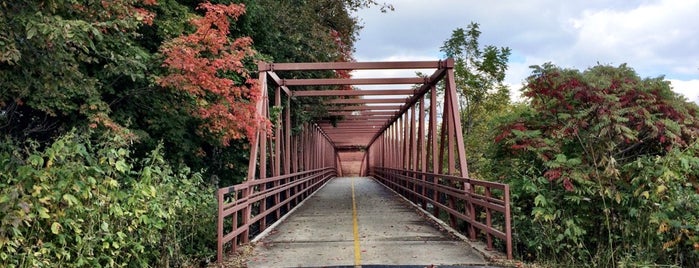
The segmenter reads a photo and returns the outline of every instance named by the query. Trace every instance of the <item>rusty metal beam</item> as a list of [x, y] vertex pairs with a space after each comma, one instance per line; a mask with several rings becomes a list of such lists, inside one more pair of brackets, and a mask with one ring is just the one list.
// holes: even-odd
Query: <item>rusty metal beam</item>
[[[337, 132], [329, 133], [329, 136], [340, 137], [338, 136], [343, 136], [351, 138], [371, 138], [372, 136], [368, 134], [374, 133], [372, 132], [368, 132], [370, 133], [364, 132], [353, 132], [347, 131], [349, 132]], [[336, 141], [340, 143], [344, 141]], [[367, 134], [365, 135], [358, 135], [360, 134]]]
[[366, 146], [358, 145], [346, 145], [344, 146], [338, 146], [336, 149], [339, 151], [354, 151], [361, 150], [366, 148]]
[[[371, 138], [372, 134], [376, 134], [376, 131], [355, 130], [354, 130], [344, 130], [340, 131], [327, 131], [328, 136], [334, 137], [341, 136], [352, 136], [365, 134], [367, 137]], [[350, 135], [345, 135], [347, 134], [352, 134]]]
[[258, 62], [258, 71], [293, 71], [316, 70], [367, 70], [390, 69], [435, 69], [440, 67], [440, 61], [396, 61], [392, 62], [335, 62], [313, 63], [274, 63]]
[[341, 136], [337, 137], [344, 140], [346, 140], [335, 145], [337, 146], [339, 145], [354, 144], [367, 144], [371, 137], [362, 137], [346, 136], [344, 137]]
[[370, 139], [375, 133], [376, 132], [366, 132], [355, 130], [354, 131], [336, 132], [330, 133], [329, 136], [331, 136], [339, 143], [340, 143], [344, 142], [337, 139], [339, 137], [343, 137], [345, 136], [349, 138], [357, 138], [357, 137]]
[[308, 90], [304, 91], [302, 90], [298, 90], [292, 91], [293, 96], [298, 97], [306, 97], [329, 96], [355, 96], [378, 95], [412, 95], [417, 91], [410, 89], [392, 89], [390, 90]]
[[379, 130], [379, 128], [371, 129], [373, 128], [368, 128], [365, 126], [351, 126], [349, 127], [334, 128], [330, 127], [324, 128], [324, 130], [328, 133], [341, 133], [349, 131], [356, 131], [369, 132], [374, 133]]
[[377, 130], [380, 130], [383, 125], [386, 121], [371, 121], [367, 122], [355, 121], [348, 121], [350, 122], [345, 122], [338, 124], [333, 125], [333, 124], [328, 122], [320, 123], [319, 124], [320, 127], [328, 129], [333, 129], [338, 128], [336, 129], [357, 128], [369, 128]]
[[427, 82], [426, 78], [418, 77], [411, 77], [407, 78], [364, 78], [342, 79], [282, 79], [282, 86], [311, 86], [334, 85], [380, 85], [403, 84], [422, 84]]
[[[385, 121], [391, 119], [394, 113], [390, 114], [392, 115], [350, 115], [342, 116], [342, 117], [338, 122], [349, 120], [356, 120], [360, 119], [365, 120], [365, 119], [372, 120], [381, 120]], [[318, 120], [325, 120], [328, 118], [318, 118]]]
[[326, 126], [328, 127], [323, 127], [325, 132], [332, 133], [336, 133], [344, 131], [349, 131], [362, 130], [368, 132], [374, 133], [381, 129], [379, 127], [369, 126], [351, 126], [341, 127], [335, 128], [331, 126]]
[[338, 129], [350, 127], [366, 127], [371, 128], [377, 130], [381, 130], [384, 124], [388, 121], [384, 118], [380, 120], [376, 119], [353, 120], [341, 121], [345, 124], [339, 124], [333, 125], [327, 122], [319, 123], [320, 127], [331, 128], [336, 128]]
[[335, 111], [331, 112], [328, 112], [329, 115], [334, 116], [353, 116], [372, 115], [391, 115], [389, 116], [395, 115], [396, 111]]
[[286, 86], [282, 85], [282, 79], [275, 73], [272, 71], [268, 71], [270, 72], [267, 72], [269, 76], [276, 84], [276, 85], [281, 87], [281, 88], [287, 96], [291, 96], [292, 94], [291, 90]]
[[[376, 123], [371, 123], [367, 124], [362, 122], [359, 122], [355, 124], [351, 124], [339, 125], [335, 126], [328, 124], [323, 125], [319, 124], [320, 127], [326, 130], [334, 130], [349, 129], [353, 129], [372, 130], [373, 131], [381, 129], [381, 125]], [[381, 123], [380, 121], [377, 123]]]
[[398, 105], [369, 105], [347, 106], [334, 106], [327, 107], [325, 108], [329, 111], [350, 111], [381, 110], [398, 110], [400, 109], [402, 105], [398, 104]]
[[405, 103], [410, 99], [408, 98], [389, 98], [385, 99], [339, 99], [329, 100], [324, 103], [326, 104], [380, 104], [401, 103]]

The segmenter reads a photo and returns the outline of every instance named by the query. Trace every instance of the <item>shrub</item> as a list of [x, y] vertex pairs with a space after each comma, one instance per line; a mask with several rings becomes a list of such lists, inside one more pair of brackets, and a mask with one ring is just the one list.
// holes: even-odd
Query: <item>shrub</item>
[[215, 201], [212, 188], [203, 187], [201, 175], [185, 169], [173, 170], [163, 159], [160, 146], [154, 149], [148, 158], [132, 159], [126, 142], [121, 136], [113, 135], [93, 141], [87, 136], [69, 132], [41, 151], [34, 144], [21, 148], [6, 140], [0, 149], [0, 267], [136, 267], [153, 266], [162, 267], [183, 265], [194, 260], [212, 256], [215, 243]]
[[511, 184], [514, 221], [520, 257], [560, 264], [580, 264], [602, 266], [648, 265], [653, 264], [693, 266], [699, 265], [698, 221], [699, 211], [697, 180], [699, 173], [699, 159], [697, 106], [672, 92], [669, 83], [661, 78], [642, 79], [631, 69], [624, 65], [617, 67], [597, 66], [583, 72], [559, 68], [549, 64], [536, 68], [522, 94], [530, 99], [530, 107], [519, 111], [501, 128], [494, 147], [495, 175]]

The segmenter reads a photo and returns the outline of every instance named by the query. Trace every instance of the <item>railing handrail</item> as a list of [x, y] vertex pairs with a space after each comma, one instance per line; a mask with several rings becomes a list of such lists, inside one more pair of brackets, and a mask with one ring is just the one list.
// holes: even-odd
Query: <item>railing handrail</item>
[[[491, 236], [505, 240], [508, 260], [513, 258], [512, 245], [511, 215], [509, 185], [501, 183], [484, 181], [456, 176], [384, 167], [373, 167], [372, 172], [382, 183], [410, 200], [411, 196], [422, 200], [423, 204], [430, 203], [434, 206], [444, 210], [451, 215], [469, 223], [472, 227], [469, 231], [470, 240], [476, 240], [475, 228], [485, 233], [487, 240], [487, 249], [493, 249]], [[444, 204], [425, 195], [425, 188], [434, 191], [432, 195], [437, 196], [434, 192], [444, 195], [445, 199], [453, 198], [464, 201], [464, 208], [469, 210], [462, 212], [455, 207]], [[491, 210], [504, 214], [503, 231], [492, 226]], [[445, 179], [451, 182], [461, 182], [471, 184], [467, 189], [437, 183], [435, 178]], [[475, 212], [475, 206], [484, 208], [486, 213], [486, 223], [479, 221]], [[492, 190], [502, 190], [502, 198], [492, 196]], [[475, 187], [485, 187], [483, 194], [477, 193]], [[421, 186], [422, 193], [416, 191], [416, 186]], [[408, 183], [397, 182], [391, 180], [396, 179]], [[412, 189], [407, 185], [412, 183]]]
[[[218, 211], [217, 234], [217, 260], [222, 262], [223, 252], [223, 245], [233, 241], [232, 249], [236, 249], [238, 236], [243, 235], [241, 243], [247, 242], [250, 226], [264, 219], [273, 212], [280, 216], [280, 209], [286, 205], [288, 210], [295, 199], [297, 203], [306, 196], [317, 189], [330, 178], [337, 175], [335, 167], [326, 167], [261, 179], [247, 181], [231, 186], [219, 188], [217, 191]], [[253, 216], [251, 212], [252, 205], [256, 203], [264, 203], [270, 197], [275, 197], [277, 202], [270, 207], [263, 209]], [[233, 229], [229, 232], [224, 234], [224, 218], [233, 216]], [[255, 187], [277, 182], [280, 184], [271, 187], [255, 190]], [[225, 197], [230, 194], [234, 195], [232, 201], [226, 202]], [[303, 189], [295, 190], [293, 196], [289, 191], [295, 187], [303, 187]], [[280, 193], [287, 191], [284, 201], [280, 199]], [[260, 226], [260, 232], [266, 228], [266, 223]], [[241, 217], [242, 222], [238, 224], [238, 216]]]
[[423, 172], [417, 171], [392, 168], [386, 167], [376, 167], [374, 168], [392, 170], [396, 171], [413, 173], [423, 175], [427, 175], [435, 177], [440, 177], [458, 181], [470, 183], [476, 185], [485, 186], [490, 188], [494, 188], [502, 190], [509, 185], [506, 184], [495, 182], [481, 180], [469, 178], [462, 177], [454, 175], [438, 174], [439, 173]]
[[276, 180], [280, 180], [288, 178], [318, 171], [328, 169], [336, 169], [333, 167], [328, 167], [324, 168], [320, 168], [311, 170], [302, 171], [273, 177], [270, 177], [263, 179], [247, 180], [241, 183], [230, 186], [220, 188], [216, 191], [219, 192], [224, 191], [224, 194], [229, 193], [234, 190], [239, 190], [240, 187], [243, 187], [257, 185], [269, 182], [273, 182]]

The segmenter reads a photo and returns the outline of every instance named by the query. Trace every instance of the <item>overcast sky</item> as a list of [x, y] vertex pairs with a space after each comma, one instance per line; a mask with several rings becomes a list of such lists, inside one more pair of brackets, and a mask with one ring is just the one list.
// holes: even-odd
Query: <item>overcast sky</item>
[[443, 43], [457, 27], [466, 28], [470, 22], [479, 23], [481, 32], [480, 44], [508, 47], [512, 50], [506, 80], [514, 94], [518, 95], [523, 81], [530, 73], [528, 66], [551, 62], [562, 67], [584, 70], [598, 63], [616, 65], [626, 63], [637, 71], [641, 77], [655, 77], [663, 75], [673, 83], [674, 89], [693, 101], [699, 102], [699, 0], [575, 0], [571, 1], [551, 0], [501, 0], [497, 1], [467, 0], [392, 0], [395, 11], [382, 13], [376, 8], [362, 10], [356, 14], [364, 25], [356, 45], [355, 57], [357, 61], [432, 60], [445, 58], [439, 50]]

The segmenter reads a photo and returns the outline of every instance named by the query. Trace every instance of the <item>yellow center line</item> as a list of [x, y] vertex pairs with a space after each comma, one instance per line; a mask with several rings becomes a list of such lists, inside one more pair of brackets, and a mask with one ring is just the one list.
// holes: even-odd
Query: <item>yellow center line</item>
[[361, 253], [359, 241], [359, 237], [358, 224], [356, 204], [354, 182], [354, 178], [351, 179], [352, 201], [353, 226], [354, 244], [354, 263], [355, 267], [361, 267]]

